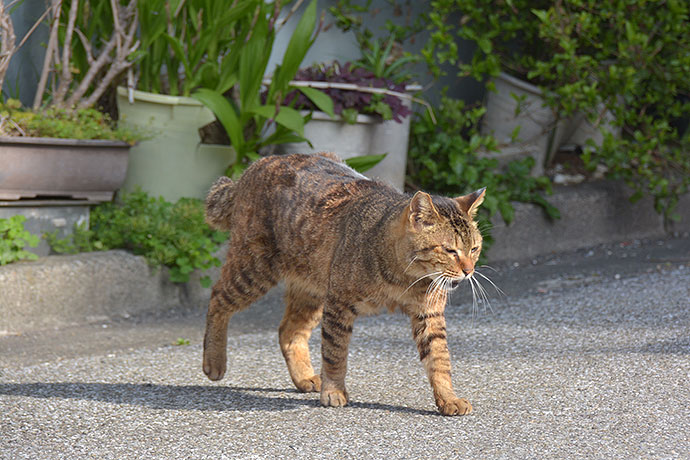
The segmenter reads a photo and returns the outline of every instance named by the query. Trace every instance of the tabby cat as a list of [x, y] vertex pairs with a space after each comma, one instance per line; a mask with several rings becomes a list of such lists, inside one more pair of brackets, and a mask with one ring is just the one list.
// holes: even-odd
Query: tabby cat
[[[204, 343], [203, 370], [211, 380], [220, 380], [225, 374], [228, 321], [233, 314], [246, 308], [282, 279], [286, 286], [286, 310], [279, 328], [279, 343], [293, 383], [302, 392], [320, 392], [321, 405], [341, 407], [348, 403], [345, 381], [348, 346], [356, 316], [379, 312], [382, 308], [399, 309], [410, 317], [413, 337], [430, 382], [438, 410], [445, 415], [464, 415], [473, 411], [470, 402], [455, 395], [451, 383], [451, 368], [446, 339], [444, 312], [448, 294], [461, 281], [472, 277], [483, 242], [473, 218], [484, 197], [484, 189], [454, 199], [434, 196], [418, 191], [412, 198], [383, 183], [368, 179], [348, 167], [330, 152], [314, 155], [288, 155], [262, 158], [249, 167], [236, 183], [223, 176], [212, 186], [206, 201], [207, 222], [215, 228], [232, 230], [229, 249], [219, 280], [213, 287], [208, 311]], [[321, 321], [322, 327], [322, 374], [315, 374], [309, 357], [308, 342], [312, 331]]]

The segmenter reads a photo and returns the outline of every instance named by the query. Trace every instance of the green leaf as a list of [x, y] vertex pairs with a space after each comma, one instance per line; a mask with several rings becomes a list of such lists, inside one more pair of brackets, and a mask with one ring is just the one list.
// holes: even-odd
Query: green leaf
[[375, 166], [379, 163], [385, 158], [387, 154], [386, 153], [378, 155], [364, 155], [352, 157], [345, 160], [346, 164], [353, 169], [361, 173], [369, 170]]
[[265, 17], [260, 15], [252, 31], [251, 39], [244, 46], [241, 53], [239, 63], [239, 85], [241, 114], [248, 113], [255, 105], [259, 104], [259, 94], [263, 77], [264, 76], [270, 54], [265, 51], [273, 44], [269, 39], [269, 32]]
[[202, 103], [212, 111], [218, 119], [230, 137], [231, 143], [239, 156], [244, 149], [244, 141], [241, 124], [234, 107], [230, 103], [221, 93], [208, 89], [202, 88], [191, 95]]
[[329, 95], [319, 89], [307, 87], [296, 87], [301, 92], [322, 111], [328, 114], [331, 118], [335, 117], [334, 109], [334, 105], [333, 101]]
[[304, 118], [298, 111], [290, 107], [282, 106], [276, 115], [275, 110], [275, 106], [263, 105], [261, 106], [257, 106], [250, 109], [250, 112], [268, 119], [274, 119], [279, 124], [290, 130], [295, 132], [302, 137], [304, 137]]
[[275, 72], [269, 92], [269, 100], [271, 100], [276, 92], [285, 93], [289, 82], [295, 75], [313, 41], [312, 35], [316, 25], [316, 0], [312, 0], [307, 7], [301, 17], [291, 37], [283, 57], [280, 68]]
[[163, 35], [172, 47], [174, 54], [179, 60], [182, 64], [184, 68], [186, 77], [191, 79], [192, 73], [187, 56], [184, 50], [184, 46], [179, 38], [172, 36], [167, 33]]
[[355, 124], [357, 120], [358, 112], [356, 109], [348, 108], [342, 110], [341, 115], [344, 121], [349, 124]]

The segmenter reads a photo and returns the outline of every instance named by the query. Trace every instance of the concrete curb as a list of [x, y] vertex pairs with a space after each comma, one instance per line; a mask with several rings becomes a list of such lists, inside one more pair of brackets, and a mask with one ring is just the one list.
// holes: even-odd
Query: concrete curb
[[500, 217], [494, 218], [492, 233], [495, 242], [490, 249], [489, 256], [490, 261], [524, 260], [543, 255], [574, 250], [595, 245], [634, 239], [645, 239], [662, 238], [670, 234], [690, 232], [690, 195], [685, 195], [679, 204], [677, 211], [683, 219], [665, 230], [662, 216], [654, 211], [652, 198], [645, 198], [633, 204], [628, 200], [632, 192], [622, 184], [608, 181], [602, 181], [570, 186], [555, 187], [554, 194], [547, 199], [561, 211], [561, 219], [550, 220], [539, 206], [515, 202], [515, 220], [508, 227]]
[[[179, 285], [171, 283], [165, 270], [152, 270], [143, 258], [118, 250], [96, 253], [87, 253], [71, 256], [48, 256], [33, 262], [21, 262], [0, 267], [0, 334], [66, 326], [146, 314], [171, 314], [177, 310], [205, 309], [211, 290], [202, 288], [196, 275], [188, 283]], [[661, 217], [654, 212], [649, 199], [633, 205], [627, 200], [629, 193], [624, 187], [609, 181], [559, 188], [550, 199], [561, 211], [563, 218], [551, 222], [537, 206], [516, 203], [515, 221], [509, 227], [497, 218], [493, 231], [495, 243], [490, 252], [491, 261], [519, 260], [601, 244], [633, 239], [667, 237]], [[690, 197], [686, 196], [678, 208], [684, 220], [670, 230], [682, 233], [690, 231]], [[217, 270], [207, 273], [214, 279], [219, 275]]]
[[0, 267], [0, 334], [47, 328], [54, 328], [147, 314], [159, 314], [180, 310], [204, 307], [210, 296], [210, 289], [201, 288], [197, 274], [186, 284], [174, 284], [169, 281], [166, 270], [152, 270], [144, 258], [119, 250], [88, 253], [68, 256], [49, 256], [34, 262], [20, 262]]

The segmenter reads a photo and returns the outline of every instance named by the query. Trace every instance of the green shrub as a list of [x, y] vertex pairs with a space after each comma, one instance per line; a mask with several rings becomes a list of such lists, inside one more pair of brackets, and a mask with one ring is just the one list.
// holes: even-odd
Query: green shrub
[[27, 246], [36, 247], [39, 242], [39, 238], [25, 230], [24, 225], [26, 218], [22, 215], [16, 215], [8, 219], [0, 218], [0, 265], [4, 265], [13, 262], [26, 259], [34, 260], [38, 258], [36, 255], [23, 249]]
[[445, 195], [456, 196], [487, 186], [486, 197], [481, 208], [480, 221], [485, 233], [489, 218], [498, 212], [507, 224], [511, 223], [514, 215], [513, 201], [539, 204], [551, 218], [560, 217], [558, 210], [544, 199], [543, 193], [551, 193], [550, 180], [545, 177], [534, 178], [529, 175], [535, 161], [530, 157], [513, 161], [501, 168], [496, 158], [490, 158], [480, 152], [495, 150], [496, 144], [492, 136], [481, 136], [477, 123], [486, 110], [482, 107], [467, 108], [463, 101], [444, 97], [437, 111], [437, 121], [435, 125], [428, 113], [418, 115], [412, 123], [408, 161], [409, 179], [423, 189]]
[[[492, 83], [488, 77], [504, 71], [529, 80], [541, 88], [548, 105], [564, 119], [577, 112], [582, 113], [596, 126], [601, 126], [605, 139], [602, 145], [588, 144], [583, 160], [593, 169], [599, 164], [607, 166], [611, 178], [623, 180], [636, 191], [633, 200], [647, 194], [653, 197], [656, 210], [672, 220], [680, 218], [673, 211], [680, 196], [690, 189], [690, 134], [684, 126], [690, 116], [690, 33], [690, 3], [676, 0], [665, 1], [501, 0], [433, 0], [427, 22], [430, 38], [422, 52], [432, 70], [439, 74], [443, 63], [454, 64], [461, 75]], [[457, 39], [466, 39], [477, 46], [470, 62], [459, 61]], [[612, 119], [620, 134], [612, 134], [602, 120]]]
[[[213, 266], [219, 266], [220, 262], [213, 254], [227, 237], [227, 233], [211, 230], [205, 222], [203, 206], [200, 200], [184, 198], [173, 204], [161, 198], [156, 199], [148, 196], [145, 192], [139, 191], [122, 195], [120, 203], [106, 203], [93, 208], [91, 215], [91, 224], [88, 230], [85, 225], [75, 228], [74, 234], [71, 238], [60, 240], [55, 233], [44, 235], [54, 251], [60, 253], [74, 253], [84, 251], [119, 249], [126, 249], [137, 255], [144, 256], [152, 267], [164, 266], [168, 267], [171, 281], [180, 283], [189, 281], [189, 274], [196, 269], [205, 270]], [[202, 286], [210, 286], [210, 277], [202, 277]]]
[[620, 129], [620, 136], [604, 131], [605, 139], [602, 146], [589, 145], [583, 158], [592, 168], [601, 163], [607, 166], [611, 177], [623, 180], [636, 191], [633, 200], [648, 194], [654, 198], [655, 209], [669, 219], [676, 220], [681, 217], [673, 212], [680, 196], [688, 191], [690, 184], [690, 136], [686, 124], [690, 116], [690, 35], [690, 4], [682, 1], [664, 1], [625, 2], [610, 0], [584, 3], [580, 0], [565, 0], [533, 12], [540, 26], [540, 37], [548, 47], [556, 51], [550, 58], [536, 63], [531, 75], [543, 81], [550, 88], [546, 94], [547, 102], [565, 115], [578, 111], [585, 113], [591, 122], [598, 124], [608, 111], [613, 117], [613, 124]]

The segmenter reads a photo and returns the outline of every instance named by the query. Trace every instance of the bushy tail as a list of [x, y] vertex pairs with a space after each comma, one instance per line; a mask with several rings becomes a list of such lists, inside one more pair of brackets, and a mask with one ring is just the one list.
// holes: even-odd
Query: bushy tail
[[223, 176], [216, 180], [211, 187], [205, 201], [205, 206], [206, 222], [213, 228], [220, 230], [230, 230], [230, 219], [233, 203], [234, 182], [230, 178]]

